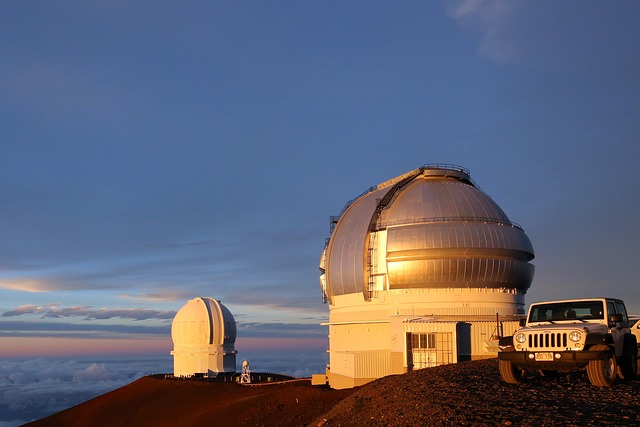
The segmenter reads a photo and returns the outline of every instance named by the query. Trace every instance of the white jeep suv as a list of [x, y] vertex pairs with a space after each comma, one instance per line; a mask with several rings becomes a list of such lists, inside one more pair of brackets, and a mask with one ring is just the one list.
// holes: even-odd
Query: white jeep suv
[[538, 370], [545, 373], [586, 368], [590, 382], [597, 386], [611, 386], [619, 375], [625, 379], [633, 379], [637, 375], [638, 339], [631, 333], [627, 311], [622, 300], [611, 298], [590, 298], [541, 302], [531, 304], [527, 317], [522, 326], [512, 336], [500, 338], [499, 368], [502, 379], [509, 383], [519, 383], [525, 381], [529, 371]]

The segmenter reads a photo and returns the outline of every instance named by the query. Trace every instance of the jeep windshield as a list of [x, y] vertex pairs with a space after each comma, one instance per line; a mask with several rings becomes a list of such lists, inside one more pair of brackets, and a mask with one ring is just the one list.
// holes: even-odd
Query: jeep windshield
[[575, 320], [582, 321], [593, 319], [604, 319], [604, 307], [602, 301], [596, 300], [594, 301], [568, 301], [553, 303], [546, 303], [532, 306], [529, 315], [528, 322], [548, 322], [553, 323], [557, 321]]

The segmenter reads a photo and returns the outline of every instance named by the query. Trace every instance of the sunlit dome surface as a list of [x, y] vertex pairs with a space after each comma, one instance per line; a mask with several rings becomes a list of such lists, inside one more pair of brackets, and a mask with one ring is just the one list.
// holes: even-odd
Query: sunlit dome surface
[[[529, 288], [533, 278], [534, 266], [528, 262], [534, 258], [532, 245], [523, 230], [511, 221], [499, 206], [473, 183], [467, 170], [454, 165], [427, 165], [381, 184], [351, 203], [338, 220], [322, 258], [321, 268], [325, 273], [327, 297], [356, 293], [366, 294], [375, 268], [386, 271], [387, 289], [434, 288], [514, 288], [524, 292]], [[384, 266], [375, 266], [372, 260], [380, 258], [379, 251], [384, 253]]]
[[175, 346], [200, 346], [213, 345], [234, 344], [236, 337], [236, 326], [234, 318], [230, 311], [218, 301], [212, 298], [196, 298], [187, 302], [177, 313], [172, 324], [172, 339]]
[[171, 353], [174, 357], [174, 376], [190, 376], [198, 374], [208, 375], [220, 372], [235, 372], [235, 351], [234, 346], [237, 332], [234, 318], [230, 311], [215, 298], [196, 298], [189, 301], [177, 312], [172, 324], [172, 337], [174, 349]]

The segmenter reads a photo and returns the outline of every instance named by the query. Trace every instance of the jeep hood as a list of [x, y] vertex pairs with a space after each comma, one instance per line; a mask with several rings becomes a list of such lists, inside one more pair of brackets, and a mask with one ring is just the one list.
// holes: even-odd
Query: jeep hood
[[517, 331], [525, 333], [530, 332], [549, 331], [547, 332], [574, 330], [586, 331], [588, 333], [607, 333], [609, 329], [607, 326], [599, 323], [577, 322], [558, 322], [554, 323], [543, 322], [524, 327]]

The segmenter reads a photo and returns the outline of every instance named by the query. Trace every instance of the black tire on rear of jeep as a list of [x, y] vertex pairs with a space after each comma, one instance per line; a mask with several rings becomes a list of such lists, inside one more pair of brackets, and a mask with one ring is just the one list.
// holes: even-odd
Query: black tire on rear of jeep
[[631, 334], [627, 334], [624, 338], [623, 354], [620, 363], [621, 373], [625, 380], [632, 380], [636, 378], [638, 366], [638, 351], [637, 340], [635, 336]]
[[505, 382], [512, 384], [517, 384], [522, 383], [526, 381], [527, 374], [527, 370], [518, 367], [514, 365], [511, 361], [503, 360], [499, 360], [499, 371], [502, 378]]
[[609, 346], [601, 344], [592, 346], [591, 351], [601, 351], [605, 352], [605, 356], [603, 359], [590, 361], [587, 367], [588, 378], [593, 385], [601, 387], [608, 387], [612, 386], [617, 376], [617, 364], [615, 355]]

